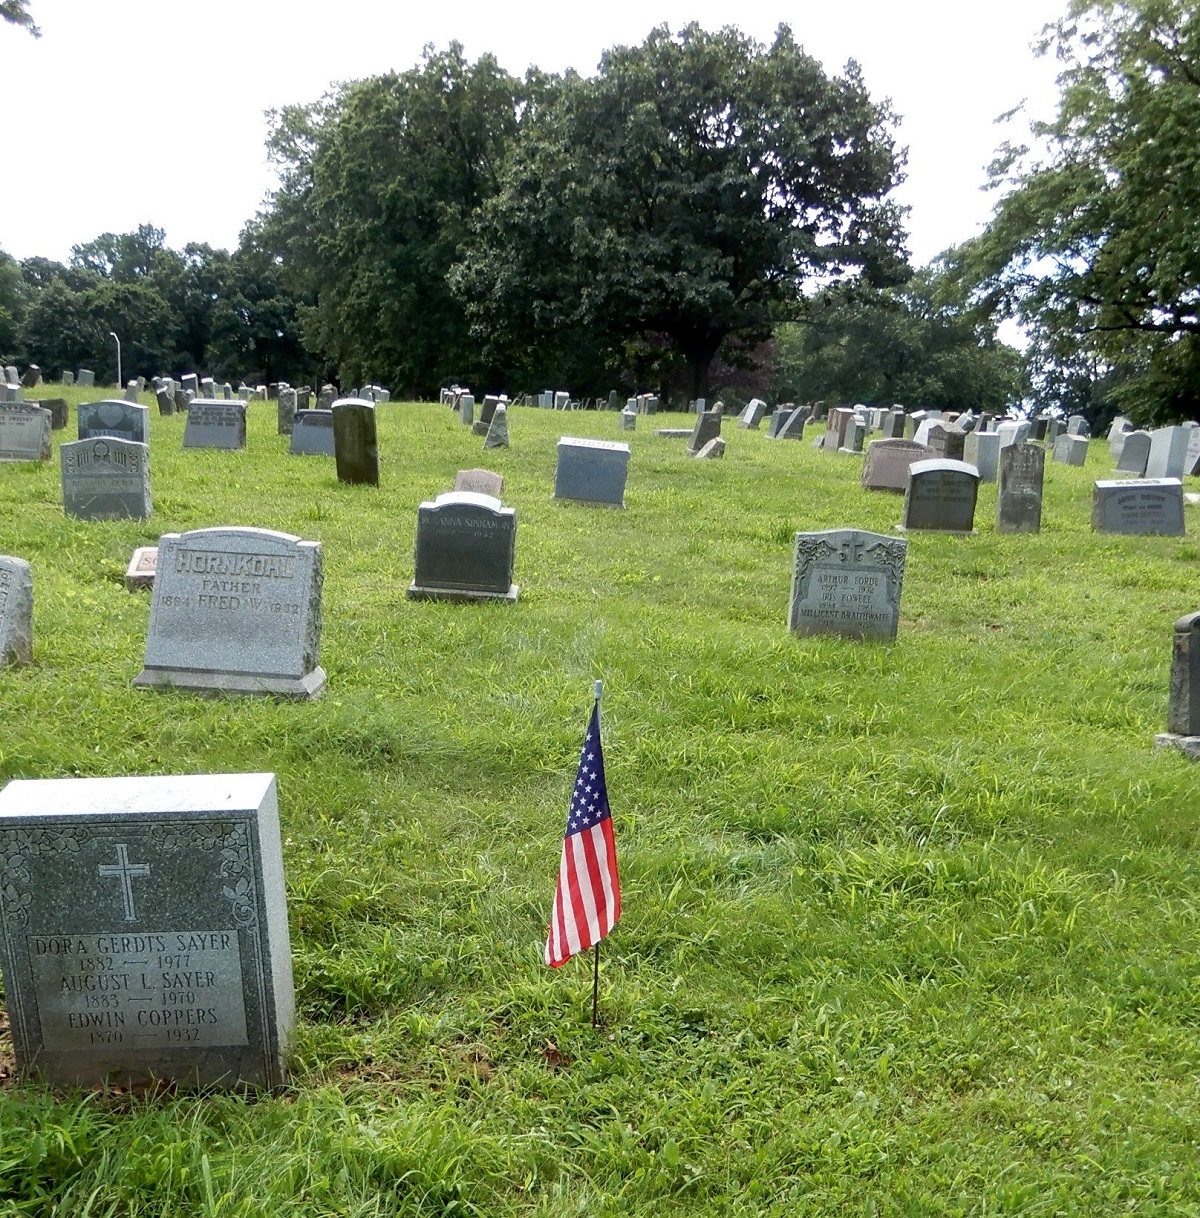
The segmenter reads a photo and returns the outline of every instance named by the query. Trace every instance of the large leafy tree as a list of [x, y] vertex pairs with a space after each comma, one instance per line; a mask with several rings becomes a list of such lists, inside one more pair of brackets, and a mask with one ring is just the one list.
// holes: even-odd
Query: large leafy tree
[[473, 213], [494, 189], [507, 146], [515, 132], [524, 89], [489, 56], [468, 64], [459, 44], [441, 53], [427, 48], [421, 64], [408, 71], [351, 83], [315, 106], [288, 108], [276, 115], [269, 150], [281, 173], [281, 184], [257, 231], [256, 246], [283, 259], [291, 287], [311, 303], [303, 315], [305, 344], [337, 365], [345, 378], [381, 378], [402, 391], [430, 393], [444, 377], [469, 375], [471, 355], [462, 305], [450, 293], [446, 280]]
[[685, 361], [691, 393], [705, 393], [713, 360], [731, 338], [745, 347], [767, 337], [776, 321], [801, 312], [812, 286], [864, 274], [880, 285], [904, 277], [899, 209], [886, 197], [899, 179], [902, 157], [893, 140], [891, 109], [869, 97], [856, 64], [833, 77], [799, 47], [785, 26], [768, 48], [729, 28], [711, 34], [692, 24], [675, 36], [661, 26], [640, 46], [608, 50], [594, 78], [569, 75], [549, 88], [528, 117], [495, 197], [485, 202], [455, 286], [469, 306], [476, 333], [498, 363], [518, 366], [524, 352], [567, 352], [581, 340], [606, 343], [615, 361], [646, 336], [667, 336], [673, 355]]
[[963, 281], [974, 286], [978, 308], [1019, 319], [1032, 334], [1036, 384], [1047, 397], [1083, 399], [1082, 386], [1090, 380], [1092, 412], [1119, 406], [1147, 421], [1196, 416], [1200, 408], [1200, 101], [1200, 10], [1189, 0], [1072, 0], [1067, 17], [1049, 31], [1042, 51], [1054, 51], [1063, 63], [1058, 113], [1052, 121], [1033, 124], [1033, 148], [1006, 146], [992, 168], [992, 183], [1006, 191], [985, 234], [948, 255]]
[[35, 24], [29, 8], [28, 0], [0, 0], [0, 19], [23, 28], [36, 38], [41, 37], [41, 31]]

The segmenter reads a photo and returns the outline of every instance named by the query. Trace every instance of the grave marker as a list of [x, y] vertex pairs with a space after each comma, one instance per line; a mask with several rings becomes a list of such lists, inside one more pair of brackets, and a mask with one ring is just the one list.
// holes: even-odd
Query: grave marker
[[1200, 612], [1187, 615], [1175, 622], [1174, 628], [1167, 725], [1167, 733], [1154, 736], [1156, 748], [1170, 747], [1181, 751], [1192, 761], [1200, 760]]
[[145, 444], [149, 444], [149, 407], [121, 400], [102, 400], [97, 402], [79, 404], [77, 411], [77, 439], [82, 440], [108, 436]]
[[130, 592], [152, 589], [157, 563], [158, 548], [148, 546], [135, 549], [125, 573], [125, 587]]
[[33, 605], [33, 592], [31, 566], [27, 561], [13, 556], [0, 556], [0, 665], [24, 665], [32, 663], [33, 629], [32, 615]]
[[1147, 534], [1182, 536], [1185, 532], [1181, 479], [1100, 481], [1094, 482], [1092, 520], [1093, 531], [1106, 533]]
[[12, 402], [0, 404], [0, 463], [49, 460], [53, 443], [51, 437], [52, 421], [50, 412], [33, 403]]
[[160, 541], [144, 667], [133, 683], [140, 687], [175, 687], [198, 691], [266, 694], [307, 699], [318, 697], [327, 679], [319, 664], [321, 625], [322, 556], [320, 543], [273, 531], [238, 527], [219, 527], [163, 536]]
[[501, 497], [504, 485], [504, 477], [485, 469], [458, 470], [453, 488], [456, 492], [463, 491], [486, 495], [497, 499]]
[[245, 402], [196, 398], [189, 405], [183, 440], [183, 448], [203, 448], [229, 450], [240, 450], [246, 448], [246, 406]]
[[973, 518], [977, 499], [979, 476], [976, 468], [963, 462], [946, 459], [932, 459], [913, 463], [909, 469], [909, 478], [905, 496], [903, 524], [898, 527], [903, 531], [931, 531], [969, 533], [974, 531]]
[[929, 448], [904, 439], [872, 440], [866, 449], [866, 456], [860, 481], [864, 489], [889, 491], [903, 494], [907, 490], [909, 469], [913, 463], [931, 458], [933, 454]]
[[1020, 443], [1003, 447], [999, 454], [997, 513], [997, 531], [1001, 533], [1036, 533], [1040, 531], [1044, 480], [1045, 450], [1036, 444]]
[[512, 582], [515, 552], [516, 510], [502, 506], [498, 498], [471, 492], [457, 491], [440, 495], [433, 501], [419, 505], [414, 579], [407, 591], [408, 599], [421, 599], [517, 602], [520, 587]]
[[143, 519], [150, 517], [152, 508], [148, 446], [114, 437], [106, 437], [61, 444], [60, 451], [64, 512], [84, 520]]
[[631, 451], [627, 444], [565, 436], [558, 442], [554, 498], [623, 508], [628, 465]]
[[855, 528], [796, 534], [788, 629], [801, 635], [834, 633], [853, 638], [875, 638], [891, 640], [896, 637], [907, 542]]
[[191, 1087], [280, 1087], [295, 1013], [275, 779], [273, 774], [14, 780], [0, 792], [0, 958], [18, 1073], [59, 1087], [131, 1086], [165, 1080]]
[[290, 440], [289, 451], [290, 455], [316, 455], [335, 456], [335, 446], [332, 410], [323, 409], [298, 410], [293, 417], [293, 425]]
[[509, 434], [507, 418], [507, 406], [502, 403], [496, 407], [487, 431], [483, 447], [484, 451], [501, 447], [505, 448], [509, 447]]
[[373, 403], [358, 399], [342, 399], [334, 403], [332, 409], [336, 468], [339, 481], [350, 484], [379, 485], [379, 471], [375, 408]]

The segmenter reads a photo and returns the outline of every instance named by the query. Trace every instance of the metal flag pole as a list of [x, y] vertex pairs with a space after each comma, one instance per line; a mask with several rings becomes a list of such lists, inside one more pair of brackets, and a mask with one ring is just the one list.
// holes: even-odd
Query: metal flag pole
[[[592, 1008], [592, 1023], [594, 1029], [599, 1027], [598, 1008], [598, 996], [601, 940], [598, 940], [593, 949], [594, 958]], [[602, 695], [603, 680], [594, 680], [594, 696], [597, 719], [597, 726], [599, 726], [599, 708]]]

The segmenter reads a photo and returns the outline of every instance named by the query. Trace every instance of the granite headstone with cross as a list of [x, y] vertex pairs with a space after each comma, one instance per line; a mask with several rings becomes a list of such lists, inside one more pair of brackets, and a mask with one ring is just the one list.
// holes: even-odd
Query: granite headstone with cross
[[275, 777], [271, 773], [11, 781], [0, 794], [0, 960], [18, 1075], [62, 1087], [137, 1086], [161, 1080], [189, 1087], [276, 1088], [284, 1084], [294, 1000]]
[[60, 448], [64, 511], [69, 515], [88, 520], [120, 519], [124, 518], [145, 519], [151, 515], [149, 446], [112, 437], [102, 437], [63, 444]]
[[796, 534], [788, 624], [791, 631], [803, 635], [832, 633], [854, 638], [896, 638], [907, 542], [854, 528]]

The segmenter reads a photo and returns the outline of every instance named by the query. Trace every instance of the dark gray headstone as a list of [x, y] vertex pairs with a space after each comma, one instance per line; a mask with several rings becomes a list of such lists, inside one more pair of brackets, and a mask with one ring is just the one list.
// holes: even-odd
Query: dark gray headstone
[[175, 409], [176, 413], [186, 413], [192, 399], [188, 395], [188, 391], [178, 387], [174, 392]]
[[1004, 446], [999, 452], [997, 510], [997, 531], [1001, 533], [1035, 533], [1040, 531], [1043, 495], [1045, 452], [1041, 446], [1027, 442]]
[[509, 447], [509, 431], [507, 417], [507, 406], [502, 403], [496, 406], [486, 433], [483, 449], [487, 451], [492, 449]]
[[49, 460], [52, 448], [52, 414], [38, 404], [23, 402], [0, 403], [0, 463]]
[[904, 540], [855, 529], [844, 529], [796, 534], [788, 629], [802, 635], [834, 633], [854, 638], [895, 639], [897, 631], [906, 549]]
[[503, 507], [498, 499], [470, 492], [449, 492], [419, 506], [415, 554], [415, 576], [406, 594], [410, 599], [499, 600], [515, 604], [520, 590], [512, 581], [515, 554], [516, 510]]
[[337, 475], [340, 482], [379, 486], [379, 469], [375, 409], [373, 403], [359, 399], [342, 399], [335, 402], [332, 408]]
[[1143, 431], [1134, 431], [1125, 434], [1118, 458], [1118, 472], [1131, 474], [1138, 478], [1145, 476], [1151, 445], [1151, 434]]
[[21, 558], [0, 555], [0, 665], [24, 665], [32, 662], [33, 633], [33, 588], [30, 564]]
[[917, 530], [968, 533], [973, 531], [979, 480], [978, 469], [963, 462], [945, 459], [932, 459], [912, 464], [909, 469], [909, 479], [905, 497], [903, 522], [900, 527], [905, 531]]
[[907, 490], [909, 467], [916, 462], [930, 459], [933, 455], [929, 448], [904, 439], [872, 440], [867, 447], [860, 485], [865, 489], [890, 491], [902, 494]]
[[34, 403], [49, 411], [51, 415], [51, 430], [61, 430], [67, 427], [69, 419], [69, 411], [67, 399], [52, 398], [50, 399], [40, 399]]
[[143, 519], [150, 517], [152, 507], [150, 481], [149, 449], [146, 445], [113, 437], [104, 437], [61, 444], [60, 450], [64, 511], [69, 515], [88, 520], [120, 519], [124, 518]]
[[297, 406], [297, 391], [289, 387], [282, 387], [279, 391], [277, 402], [277, 434], [284, 435], [292, 435], [293, 421]]
[[41, 382], [41, 370], [39, 366], [35, 365], [29, 365], [21, 382], [24, 388], [30, 388], [37, 387]]
[[697, 417], [688, 446], [688, 452], [694, 455], [710, 440], [720, 435], [722, 418], [715, 410], [701, 412]]
[[1096, 532], [1133, 534], [1184, 535], [1185, 531], [1181, 480], [1177, 479], [1095, 481], [1093, 493], [1092, 528]]
[[802, 440], [807, 420], [810, 416], [808, 406], [800, 406], [791, 411], [778, 430], [775, 438], [782, 440]]
[[164, 535], [160, 540], [144, 668], [133, 684], [140, 686], [177, 687], [200, 691], [264, 694], [305, 699], [318, 696], [326, 681], [319, 663], [321, 624], [322, 556], [320, 543], [269, 530], [227, 527]]
[[158, 405], [160, 416], [167, 416], [174, 415], [176, 408], [175, 392], [172, 386], [163, 386], [155, 391], [156, 400]]
[[627, 444], [564, 436], [558, 443], [554, 498], [624, 507], [624, 495], [631, 449]]
[[130, 1086], [168, 1080], [188, 1087], [273, 1088], [283, 1085], [294, 1003], [276, 789], [273, 774], [14, 780], [0, 792], [0, 858], [5, 869], [0, 896], [0, 959], [19, 1075], [62, 1087]]
[[318, 455], [335, 456], [335, 446], [332, 410], [312, 409], [295, 412], [289, 450], [291, 455]]
[[109, 436], [149, 444], [149, 408], [138, 404], [119, 400], [102, 400], [102, 401], [80, 404], [77, 409], [77, 438], [81, 440]]

